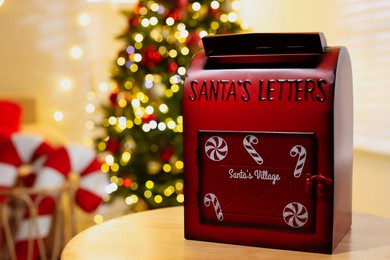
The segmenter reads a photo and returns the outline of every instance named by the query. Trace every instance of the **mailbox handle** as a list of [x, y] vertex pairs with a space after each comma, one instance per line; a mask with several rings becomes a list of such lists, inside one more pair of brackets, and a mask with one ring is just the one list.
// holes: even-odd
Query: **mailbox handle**
[[261, 54], [294, 54], [303, 53], [320, 54], [324, 53], [327, 46], [326, 40], [323, 33], [245, 33], [241, 34], [235, 34], [223, 35], [207, 36], [202, 38], [203, 43], [206, 56], [236, 55]]

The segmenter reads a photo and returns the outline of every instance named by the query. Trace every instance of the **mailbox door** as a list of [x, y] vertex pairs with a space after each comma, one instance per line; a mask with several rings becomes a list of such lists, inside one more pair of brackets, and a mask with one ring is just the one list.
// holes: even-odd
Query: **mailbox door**
[[234, 226], [269, 229], [290, 230], [296, 232], [315, 232], [315, 202], [306, 181], [308, 175], [315, 175], [317, 170], [316, 154], [316, 141], [314, 133], [283, 133], [261, 132], [198, 131], [199, 194], [200, 222], [206, 224]]

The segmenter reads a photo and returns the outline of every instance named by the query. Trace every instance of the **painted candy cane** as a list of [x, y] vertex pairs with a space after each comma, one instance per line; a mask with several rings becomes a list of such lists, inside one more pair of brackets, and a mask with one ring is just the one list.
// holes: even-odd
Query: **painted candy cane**
[[204, 204], [207, 208], [208, 207], [212, 204], [218, 220], [221, 221], [223, 220], [223, 215], [221, 207], [219, 203], [218, 199], [215, 194], [211, 193], [209, 193], [205, 195], [204, 200]]
[[248, 135], [244, 138], [243, 143], [243, 144], [246, 150], [251, 156], [254, 159], [256, 163], [260, 165], [263, 163], [263, 159], [262, 158], [253, 147], [252, 144], [256, 144], [258, 143], [258, 139], [254, 136], [252, 135]]
[[301, 176], [304, 166], [306, 158], [306, 151], [304, 147], [299, 145], [295, 145], [290, 151], [290, 155], [295, 158], [298, 154], [298, 158], [295, 169], [294, 170], [294, 176], [295, 178], [299, 178]]

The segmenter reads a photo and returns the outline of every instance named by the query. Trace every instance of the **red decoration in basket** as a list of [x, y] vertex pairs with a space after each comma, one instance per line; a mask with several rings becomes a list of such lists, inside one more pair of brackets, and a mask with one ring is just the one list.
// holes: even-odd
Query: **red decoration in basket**
[[[26, 164], [32, 164], [33, 172], [27, 177], [30, 181], [26, 183], [28, 187], [34, 179], [37, 168], [42, 164], [46, 157], [53, 149], [43, 138], [37, 135], [29, 134], [17, 133], [1, 140], [0, 147], [0, 190], [9, 190], [15, 185], [18, 177], [18, 172], [20, 167]], [[6, 197], [0, 194], [0, 202], [3, 202]]]
[[[97, 208], [102, 202], [105, 194], [104, 190], [108, 182], [108, 178], [100, 169], [101, 165], [98, 160], [93, 150], [77, 144], [70, 144], [59, 148], [51, 152], [37, 174], [37, 178], [33, 187], [38, 190], [51, 189], [60, 189], [71, 173], [78, 174], [80, 178], [79, 187], [76, 191], [75, 196], [75, 201], [85, 212], [91, 212]], [[45, 241], [49, 233], [53, 215], [55, 211], [55, 200], [59, 197], [58, 192], [45, 196], [38, 204], [38, 215], [36, 219], [39, 229], [39, 233], [33, 233], [32, 236], [34, 240], [33, 259], [38, 259], [39, 255], [39, 251], [37, 241], [41, 239]], [[31, 222], [31, 217], [27, 211], [26, 216], [22, 221], [21, 225], [16, 235], [16, 243], [15, 247], [18, 255], [18, 259], [26, 259], [28, 240], [31, 235], [29, 231], [29, 226]], [[31, 198], [35, 200], [36, 196]]]

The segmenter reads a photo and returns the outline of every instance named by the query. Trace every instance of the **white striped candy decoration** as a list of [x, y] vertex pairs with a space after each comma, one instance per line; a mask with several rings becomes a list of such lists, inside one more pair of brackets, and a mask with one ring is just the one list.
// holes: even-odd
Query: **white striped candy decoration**
[[283, 216], [284, 220], [290, 227], [297, 228], [304, 226], [308, 219], [308, 212], [306, 208], [300, 203], [296, 202], [292, 202], [287, 205], [286, 206], [283, 211]]
[[[0, 190], [8, 190], [12, 188], [16, 182], [19, 168], [24, 165], [31, 164], [34, 171], [30, 174], [35, 174], [37, 169], [41, 166], [45, 159], [47, 154], [51, 152], [53, 149], [41, 136], [27, 133], [15, 133], [5, 139], [2, 139], [0, 145]], [[5, 195], [0, 195], [0, 202], [5, 199]]]
[[[46, 189], [60, 188], [68, 178], [71, 172], [80, 176], [78, 189], [76, 190], [75, 197], [76, 202], [85, 212], [91, 212], [97, 208], [102, 202], [105, 194], [105, 188], [109, 181], [106, 174], [100, 171], [100, 164], [97, 159], [95, 152], [91, 149], [79, 144], [69, 144], [59, 148], [49, 154], [41, 169], [37, 174], [37, 178], [33, 187], [39, 190]], [[19, 256], [19, 252], [22, 260], [28, 245], [28, 241], [31, 236], [34, 240], [33, 249], [34, 259], [38, 256], [39, 250], [37, 244], [38, 239], [46, 240], [49, 233], [52, 221], [52, 217], [55, 210], [56, 200], [59, 196], [59, 192], [54, 192], [44, 197], [37, 207], [38, 209], [36, 220], [39, 223], [37, 232], [31, 232], [28, 228], [32, 217], [27, 213], [16, 235], [16, 242], [15, 246]]]
[[306, 158], [306, 151], [304, 147], [299, 145], [295, 145], [290, 151], [290, 155], [293, 157], [299, 156], [294, 170], [294, 176], [295, 178], [299, 178], [301, 176], [304, 166]]
[[243, 144], [246, 150], [254, 160], [257, 164], [261, 165], [263, 163], [263, 159], [262, 158], [253, 147], [252, 144], [256, 144], [258, 143], [258, 139], [254, 136], [252, 135], [248, 135], [244, 138], [243, 143]]
[[224, 159], [227, 155], [228, 151], [228, 146], [225, 140], [222, 138], [218, 136], [212, 136], [206, 141], [205, 146], [205, 152], [206, 154], [211, 160], [216, 161], [220, 161]]
[[223, 221], [223, 216], [222, 209], [219, 202], [217, 197], [216, 195], [212, 193], [209, 193], [205, 195], [204, 200], [204, 204], [207, 208], [208, 207], [212, 204], [216, 215], [218, 220], [221, 221]]

